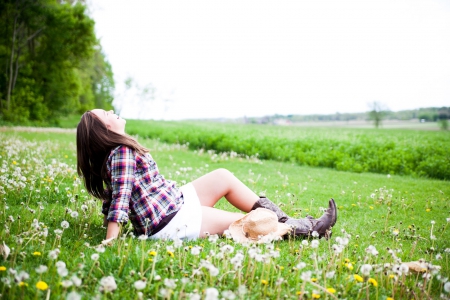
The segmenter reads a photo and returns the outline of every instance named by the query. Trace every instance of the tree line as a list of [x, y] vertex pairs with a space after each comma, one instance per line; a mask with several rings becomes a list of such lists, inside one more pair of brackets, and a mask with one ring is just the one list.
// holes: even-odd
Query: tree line
[[103, 52], [94, 31], [94, 21], [87, 15], [86, 6], [78, 1], [34, 0], [1, 0], [0, 5], [0, 121], [16, 123], [38, 122], [47, 123], [55, 123], [63, 116], [81, 112], [96, 107], [111, 109], [112, 105], [114, 85], [112, 69]]

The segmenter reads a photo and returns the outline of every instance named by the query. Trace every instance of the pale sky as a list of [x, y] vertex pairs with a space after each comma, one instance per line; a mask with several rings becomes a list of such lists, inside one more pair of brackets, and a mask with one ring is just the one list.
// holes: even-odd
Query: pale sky
[[[116, 82], [116, 105], [122, 107], [121, 114], [124, 118], [176, 119], [257, 116], [277, 114], [325, 114], [368, 111], [368, 102], [379, 101], [393, 111], [433, 106], [450, 106], [450, 1], [440, 0], [314, 1], [213, 1], [90, 0], [90, 13], [96, 23], [96, 32], [105, 53], [112, 66]], [[125, 90], [124, 80], [130, 76], [141, 89], [150, 85], [156, 89], [154, 100], [139, 95], [143, 93], [134, 89]]]

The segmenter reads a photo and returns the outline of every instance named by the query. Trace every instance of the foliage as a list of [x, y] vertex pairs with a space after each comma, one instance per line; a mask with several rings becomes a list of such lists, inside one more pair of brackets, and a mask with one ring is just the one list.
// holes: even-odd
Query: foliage
[[445, 132], [415, 131], [409, 130], [389, 130], [322, 128], [315, 128], [276, 126], [246, 125], [205, 122], [179, 122], [145, 121], [127, 120], [127, 132], [144, 137], [155, 138], [168, 143], [188, 143], [191, 149], [210, 149], [222, 152], [228, 152], [232, 151], [250, 156], [256, 155], [260, 158], [291, 162], [303, 165], [332, 168], [343, 171], [366, 172], [420, 176], [450, 180], [450, 159], [448, 152], [450, 145], [450, 135]]
[[[182, 184], [219, 167], [226, 167], [256, 192], [263, 192], [291, 215], [303, 218], [307, 213], [317, 218], [321, 213], [320, 206], [331, 196], [335, 198], [339, 209], [337, 222], [331, 240], [289, 239], [254, 245], [240, 245], [228, 238], [214, 236], [198, 241], [156, 241], [133, 238], [125, 226], [122, 238], [108, 248], [97, 247], [105, 235], [105, 228], [101, 226], [100, 203], [87, 195], [75, 171], [75, 136], [73, 132], [59, 134], [35, 128], [34, 132], [2, 132], [0, 146], [0, 163], [2, 170], [0, 178], [0, 246], [7, 246], [10, 252], [0, 257], [0, 298], [9, 299], [173, 299], [309, 299], [342, 299], [422, 299], [449, 298], [450, 290], [448, 261], [450, 254], [448, 242], [450, 190], [447, 182], [371, 174], [359, 174], [296, 166], [292, 164], [248, 159], [231, 154], [198, 151], [192, 152], [182, 145], [168, 145], [155, 141], [139, 140], [150, 149], [164, 175]], [[425, 262], [425, 271], [413, 274], [403, 263], [420, 259]], [[236, 211], [225, 201], [220, 201], [216, 207]]]
[[102, 52], [94, 33], [94, 22], [85, 13], [85, 7], [79, 3], [73, 4], [48, 0], [7, 0], [0, 3], [0, 90], [0, 118], [9, 121], [17, 123], [25, 123], [29, 121], [47, 122], [74, 112], [79, 113], [93, 107], [111, 108], [113, 83], [111, 67]]

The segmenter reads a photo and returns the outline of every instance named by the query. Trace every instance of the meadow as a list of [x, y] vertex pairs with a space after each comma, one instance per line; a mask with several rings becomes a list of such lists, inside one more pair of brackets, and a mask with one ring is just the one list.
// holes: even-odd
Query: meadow
[[[334, 198], [338, 206], [338, 221], [329, 240], [288, 238], [260, 244], [237, 244], [227, 235], [192, 241], [155, 241], [133, 236], [130, 226], [124, 226], [119, 240], [107, 248], [100, 245], [107, 231], [102, 226], [101, 203], [87, 194], [76, 172], [75, 133], [71, 130], [65, 131], [35, 130], [17, 131], [12, 128], [2, 128], [0, 132], [0, 258], [0, 298], [5, 299], [437, 299], [450, 299], [450, 228], [450, 186], [447, 180], [437, 180], [416, 170], [407, 176], [391, 170], [384, 174], [368, 173], [366, 169], [345, 171], [336, 166], [329, 168], [309, 167], [303, 162], [286, 158], [272, 158], [258, 150], [253, 153], [211, 145], [232, 144], [224, 137], [227, 129], [237, 145], [245, 145], [249, 149], [261, 141], [269, 143], [272, 153], [294, 153], [287, 146], [294, 133], [268, 127], [264, 132], [252, 127], [251, 135], [239, 127], [220, 130], [220, 124], [207, 126], [208, 130], [187, 123], [179, 127], [169, 122], [152, 122], [146, 123], [128, 122], [128, 132], [138, 135], [139, 141], [151, 150], [162, 174], [182, 185], [216, 168], [227, 168], [258, 194], [264, 194], [282, 207], [289, 214], [297, 217], [320, 216], [329, 198]], [[414, 147], [426, 151], [421, 158], [436, 157], [441, 142], [445, 148], [449, 140], [446, 133], [418, 133], [414, 131], [400, 130], [373, 134], [373, 130], [302, 130], [303, 135], [311, 140], [309, 152], [322, 156], [319, 150], [339, 147], [338, 141], [352, 145], [364, 153], [379, 144], [393, 146], [376, 151], [375, 156], [393, 149], [402, 149], [407, 158]], [[156, 137], [160, 128], [171, 126], [174, 141], [159, 135], [159, 140], [144, 138], [150, 136]], [[326, 137], [336, 143], [314, 148], [311, 144]], [[233, 211], [238, 211], [223, 200], [216, 206]], [[439, 173], [448, 170], [448, 155], [447, 162]], [[210, 131], [215, 131], [218, 137], [212, 138]], [[367, 144], [358, 143], [362, 138]], [[162, 141], [178, 142], [167, 144]]]
[[284, 126], [261, 125], [208, 122], [186, 122], [136, 121], [130, 120], [127, 124], [128, 132], [143, 137], [158, 139], [164, 142], [186, 144], [193, 150], [200, 148], [222, 152], [234, 152], [260, 158], [287, 162], [316, 167], [325, 167], [343, 171], [407, 175], [450, 180], [450, 157], [448, 153], [450, 146], [450, 131], [436, 131], [393, 129], [373, 129], [326, 127]]

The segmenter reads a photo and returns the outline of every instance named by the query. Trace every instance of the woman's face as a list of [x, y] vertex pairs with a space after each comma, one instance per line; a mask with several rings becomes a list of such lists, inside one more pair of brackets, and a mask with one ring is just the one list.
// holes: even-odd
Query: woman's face
[[106, 111], [102, 109], [94, 109], [90, 111], [97, 116], [107, 127], [110, 130], [120, 134], [124, 134], [125, 132], [125, 128], [126, 120], [119, 117], [118, 115], [114, 114], [114, 110]]

